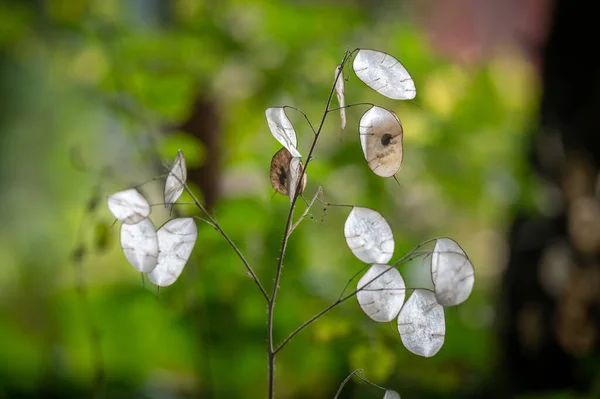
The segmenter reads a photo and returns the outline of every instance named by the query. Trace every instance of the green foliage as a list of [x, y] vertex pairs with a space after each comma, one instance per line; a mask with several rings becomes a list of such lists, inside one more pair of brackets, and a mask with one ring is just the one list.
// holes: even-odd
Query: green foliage
[[[385, 1], [372, 8], [352, 2], [330, 4], [259, 1], [173, 1], [162, 11], [155, 2], [77, 1], [46, 1], [42, 11], [18, 2], [0, 3], [0, 86], [7, 95], [0, 99], [0, 181], [5, 188], [0, 195], [0, 352], [0, 392], [40, 393], [53, 388], [51, 380], [63, 381], [65, 397], [99, 391], [95, 376], [101, 366], [109, 397], [152, 397], [148, 392], [175, 397], [259, 397], [266, 391], [265, 317], [260, 296], [229, 246], [208, 225], [200, 225], [197, 246], [178, 286], [161, 290], [158, 300], [113, 244], [118, 234], [106, 209], [85, 210], [97, 186], [102, 200], [111, 193], [165, 172], [161, 162], [183, 148], [191, 169], [204, 165], [209, 154], [197, 137], [167, 128], [180, 125], [188, 118], [197, 97], [216, 102], [220, 121], [223, 195], [213, 212], [270, 288], [290, 199], [272, 195], [268, 175], [269, 158], [277, 149], [264, 120], [264, 109], [277, 104], [299, 106], [314, 120], [322, 110], [336, 65], [347, 46], [375, 47], [397, 55], [410, 70], [419, 90], [416, 106], [383, 99], [352, 76], [346, 90], [346, 102], [373, 101], [398, 113], [404, 127], [405, 160], [398, 176], [401, 186], [373, 175], [366, 166], [356, 136], [361, 109], [348, 108], [348, 127], [341, 133], [336, 117], [327, 123], [309, 174], [308, 193], [323, 185], [327, 201], [375, 208], [387, 217], [395, 233], [397, 257], [427, 237], [450, 234], [465, 246], [480, 276], [471, 300], [448, 313], [446, 345], [434, 359], [420, 359], [402, 348], [394, 328], [369, 322], [352, 299], [299, 335], [278, 360], [279, 397], [332, 397], [342, 379], [359, 366], [372, 381], [400, 390], [404, 397], [439, 397], [477, 389], [491, 375], [496, 357], [492, 333], [494, 289], [501, 264], [500, 236], [516, 202], [534, 203], [523, 152], [536, 102], [531, 73], [521, 59], [507, 56], [467, 70], [433, 55], [420, 29]], [[363, 266], [344, 245], [343, 228], [346, 210], [314, 208], [311, 218], [298, 228], [289, 244], [277, 308], [281, 310], [275, 321], [276, 342], [336, 298], [348, 279]], [[304, 149], [312, 134], [299, 115], [290, 114]], [[161, 201], [160, 184], [148, 184], [142, 189], [155, 204]], [[80, 241], [88, 250], [80, 263], [71, 262], [72, 252]], [[73, 148], [83, 161], [83, 171], [70, 161]], [[162, 221], [169, 217], [163, 208], [152, 211]], [[374, 394], [357, 387], [352, 398]], [[193, 209], [180, 208], [181, 214], [195, 214]], [[85, 300], [78, 289], [85, 285]]]

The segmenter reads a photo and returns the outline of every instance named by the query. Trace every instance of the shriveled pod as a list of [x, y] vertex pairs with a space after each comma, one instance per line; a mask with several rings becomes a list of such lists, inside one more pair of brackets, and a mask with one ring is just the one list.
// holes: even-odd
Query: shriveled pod
[[187, 178], [187, 171], [186, 164], [183, 152], [179, 150], [173, 165], [165, 182], [164, 195], [164, 199], [165, 207], [168, 208], [180, 197], [184, 190], [185, 183]]
[[360, 49], [356, 55], [353, 62], [353, 68], [357, 77], [374, 90], [388, 98], [400, 100], [412, 100], [416, 95], [416, 90], [414, 82], [407, 70], [397, 59], [386, 53], [379, 51], [367, 49]]
[[[295, 187], [297, 183], [297, 180], [291, 181], [293, 179], [297, 179], [299, 174], [299, 168], [302, 167], [301, 159], [292, 157], [291, 153], [283, 146], [272, 158], [270, 169], [270, 179], [272, 187], [279, 193], [283, 195], [289, 195], [289, 191], [288, 187]], [[304, 190], [307, 183], [307, 176], [305, 172], [302, 179], [302, 186], [300, 190], [301, 194]], [[292, 170], [289, 169], [293, 166]]]
[[376, 174], [382, 177], [390, 177], [395, 175], [401, 168], [403, 157], [403, 128], [397, 116], [392, 112], [380, 107], [372, 106], [362, 117], [359, 124], [359, 130], [361, 146], [366, 160], [371, 170]]
[[334, 79], [338, 79], [335, 82], [335, 90], [340, 109], [341, 127], [342, 130], [346, 127], [346, 119], [345, 96], [345, 83], [343, 71], [340, 64], [335, 69]]
[[412, 353], [425, 357], [430, 357], [436, 354], [441, 348], [444, 342], [445, 334], [445, 323], [444, 308], [437, 301], [434, 293], [430, 291], [416, 288], [404, 305], [398, 317], [398, 330], [402, 341], [405, 347]]

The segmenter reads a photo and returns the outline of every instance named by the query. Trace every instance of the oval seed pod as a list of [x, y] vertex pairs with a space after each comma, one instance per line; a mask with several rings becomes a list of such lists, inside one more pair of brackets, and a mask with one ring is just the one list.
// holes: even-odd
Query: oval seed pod
[[379, 93], [391, 99], [406, 100], [410, 100], [414, 98], [416, 94], [416, 90], [414, 82], [407, 70], [397, 59], [386, 53], [378, 51], [366, 49], [360, 49], [353, 61], [353, 69], [358, 78], [370, 87]]
[[445, 334], [445, 323], [444, 308], [437, 301], [434, 293], [430, 291], [422, 289], [415, 289], [413, 293], [405, 303], [398, 317], [398, 330], [402, 341], [407, 350], [415, 354], [425, 357], [430, 357], [436, 354], [441, 348], [444, 342]]
[[149, 273], [156, 267], [158, 256], [158, 243], [156, 230], [152, 222], [148, 219], [145, 219], [135, 224], [127, 224], [123, 223], [121, 226], [120, 236], [121, 246], [128, 261], [135, 269], [143, 273]]
[[358, 282], [357, 287], [358, 292], [356, 296], [360, 306], [365, 313], [373, 320], [379, 322], [389, 322], [398, 316], [404, 302], [405, 294], [405, 284], [401, 275], [398, 270], [390, 266], [381, 264], [373, 264]]
[[126, 190], [115, 193], [108, 197], [108, 206], [110, 211], [116, 219], [126, 224], [135, 224], [148, 217], [151, 212], [151, 207], [145, 198], [135, 189], [131, 188]]
[[348, 246], [357, 258], [366, 263], [376, 263], [385, 264], [392, 258], [395, 244], [391, 228], [382, 215], [372, 209], [360, 207], [353, 207], [345, 223], [344, 232]]
[[390, 177], [396, 174], [401, 168], [403, 157], [403, 128], [397, 116], [392, 112], [380, 107], [374, 106], [363, 115], [359, 123], [359, 131], [361, 144], [365, 158], [371, 170], [376, 174], [382, 177]]
[[157, 265], [148, 275], [149, 279], [156, 285], [161, 287], [168, 286], [174, 283], [181, 273], [190, 256], [196, 241], [198, 234], [198, 230], [193, 218], [177, 218], [168, 221], [157, 231], [158, 247], [159, 251]]
[[431, 259], [431, 274], [437, 300], [442, 306], [455, 306], [465, 301], [469, 296], [472, 290], [474, 283], [474, 267], [461, 247], [453, 240], [449, 238], [438, 238], [436, 242]]
[[400, 395], [395, 391], [390, 390], [386, 390], [385, 394], [383, 398], [384, 399], [401, 399]]
[[[297, 173], [298, 169], [302, 164], [298, 157], [296, 162], [290, 153], [284, 146], [273, 156], [270, 168], [270, 179], [272, 187], [279, 193], [283, 195], [289, 195], [288, 187], [294, 184], [290, 184], [290, 179], [295, 177], [290, 172], [290, 167], [293, 160], [295, 173], [297, 180]], [[300, 194], [304, 191], [307, 183], [307, 175], [304, 173]]]

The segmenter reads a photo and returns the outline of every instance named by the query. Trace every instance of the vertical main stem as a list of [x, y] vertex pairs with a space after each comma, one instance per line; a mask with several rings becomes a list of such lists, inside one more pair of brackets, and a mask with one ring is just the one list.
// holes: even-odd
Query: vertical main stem
[[[293, 195], [285, 227], [283, 239], [280, 251], [272, 293], [268, 302], [268, 336], [268, 370], [269, 376], [268, 399], [274, 399], [274, 375], [275, 357], [276, 353], [273, 343], [273, 326], [274, 308], [283, 266], [283, 262], [293, 218], [295, 206], [303, 179], [301, 177], [293, 191], [289, 190], [290, 195]], [[320, 123], [316, 132], [307, 157], [305, 166], [301, 171], [300, 176], [304, 175], [312, 158], [312, 155], [326, 119], [337, 82], [341, 75], [346, 61], [350, 55], [346, 53], [340, 65], [340, 70], [336, 76], [327, 101]]]

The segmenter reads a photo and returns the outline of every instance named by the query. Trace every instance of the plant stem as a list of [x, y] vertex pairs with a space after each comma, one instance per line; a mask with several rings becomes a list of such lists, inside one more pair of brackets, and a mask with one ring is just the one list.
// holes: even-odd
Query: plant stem
[[322, 194], [322, 189], [323, 188], [319, 187], [311, 201], [307, 204], [307, 206], [305, 210], [298, 220], [291, 227], [289, 232], [289, 236], [295, 230], [302, 221], [308, 214], [309, 213], [311, 208], [318, 196]]
[[233, 249], [245, 266], [248, 272], [260, 290], [264, 297], [267, 302], [269, 302], [269, 297], [266, 291], [259, 280], [249, 263], [245, 258], [239, 249], [226, 233], [222, 229], [217, 222], [204, 207], [198, 200], [185, 183], [184, 188], [189, 195], [192, 199], [195, 205], [203, 212], [214, 229], [218, 231]]
[[409, 262], [423, 254], [414, 255], [420, 247], [436, 239], [432, 239], [423, 242], [418, 245], [391, 266], [393, 267], [382, 272], [369, 281], [360, 288], [345, 296], [343, 294], [351, 282], [360, 272], [354, 275], [354, 277], [346, 284], [342, 293], [337, 300], [302, 324], [297, 328], [275, 349], [274, 354], [278, 353], [292, 338], [321, 317], [345, 301], [353, 297], [373, 282], [392, 269], [404, 263]]
[[337, 399], [339, 396], [342, 390], [346, 384], [353, 376], [363, 372], [363, 369], [356, 369], [344, 379], [334, 397], [334, 399]]
[[[268, 341], [268, 368], [269, 376], [268, 399], [274, 399], [274, 362], [277, 351], [274, 350], [273, 339], [273, 325], [274, 309], [280, 280], [283, 267], [283, 262], [290, 233], [295, 206], [303, 179], [300, 178], [293, 192], [290, 187], [289, 194], [293, 196], [287, 218], [275, 276], [273, 288], [271, 296], [268, 302], [268, 316], [267, 327], [268, 331], [267, 335]], [[342, 74], [345, 63], [351, 54], [347, 52], [341, 62], [339, 71], [336, 76], [330, 91], [320, 123], [315, 133], [306, 161], [304, 168], [299, 172], [302, 177], [310, 164], [315, 147], [323, 128], [326, 119], [329, 112], [329, 108], [335, 89], [336, 83]]]

